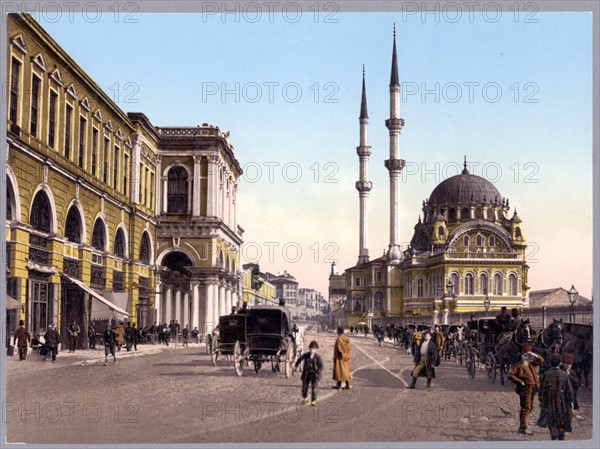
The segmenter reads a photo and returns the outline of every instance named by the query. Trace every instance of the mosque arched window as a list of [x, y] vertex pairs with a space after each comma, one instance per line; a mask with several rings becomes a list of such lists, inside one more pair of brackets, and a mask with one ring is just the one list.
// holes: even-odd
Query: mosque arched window
[[65, 229], [64, 234], [66, 238], [75, 243], [81, 243], [82, 233], [82, 226], [81, 217], [79, 212], [75, 206], [72, 206], [69, 210], [65, 223]]
[[517, 296], [517, 292], [518, 288], [517, 283], [517, 278], [516, 274], [512, 273], [509, 276], [508, 280], [509, 288], [509, 295], [513, 296]]
[[374, 310], [377, 311], [382, 311], [384, 308], [384, 296], [382, 292], [378, 291], [374, 293]]
[[419, 298], [423, 298], [424, 296], [424, 285], [425, 283], [424, 278], [423, 276], [419, 276], [417, 279], [417, 297]]
[[468, 249], [470, 242], [469, 236], [467, 235], [466, 234], [463, 238], [463, 244], [466, 250], [467, 249]]
[[464, 207], [466, 208], [462, 208], [461, 213], [461, 219], [470, 219], [469, 208]]
[[490, 236], [489, 239], [489, 245], [490, 247], [494, 247], [496, 243], [495, 241], [495, 237], [494, 236]]
[[115, 238], [114, 245], [114, 255], [120, 258], [124, 258], [125, 256], [125, 239], [124, 234], [121, 228], [120, 227], [117, 231]]
[[443, 226], [439, 226], [438, 229], [438, 235], [441, 236], [445, 235], [444, 227]]
[[30, 222], [31, 226], [35, 229], [46, 233], [50, 233], [51, 227], [51, 212], [50, 203], [47, 194], [42, 191], [37, 193], [32, 205], [31, 211]]
[[485, 295], [489, 294], [488, 293], [488, 275], [485, 273], [481, 273], [479, 278], [480, 282], [479, 287], [480, 294]]
[[494, 276], [493, 281], [493, 294], [499, 296], [503, 295], [503, 279], [501, 274], [497, 272]]
[[495, 220], [495, 211], [492, 209], [488, 209], [487, 212], [487, 216], [488, 220]]
[[473, 295], [474, 293], [474, 277], [472, 273], [467, 273], [465, 276], [465, 294], [468, 295]]
[[448, 293], [451, 293], [457, 296], [460, 290], [460, 282], [458, 274], [455, 272], [450, 275], [450, 281], [452, 285], [453, 286], [449, 289]]
[[484, 239], [482, 235], [477, 235], [476, 240], [476, 244], [478, 247], [482, 247], [484, 244]]
[[140, 249], [139, 260], [144, 264], [149, 265], [150, 263], [150, 241], [147, 233], [145, 231], [141, 238]]
[[106, 247], [106, 237], [104, 224], [101, 219], [97, 219], [94, 225], [92, 235], [92, 246], [98, 250], [103, 251]]
[[448, 216], [449, 220], [456, 220], [456, 209], [452, 208], [451, 207], [448, 211]]
[[518, 238], [522, 236], [521, 230], [520, 227], [516, 227], [515, 230], [515, 236]]

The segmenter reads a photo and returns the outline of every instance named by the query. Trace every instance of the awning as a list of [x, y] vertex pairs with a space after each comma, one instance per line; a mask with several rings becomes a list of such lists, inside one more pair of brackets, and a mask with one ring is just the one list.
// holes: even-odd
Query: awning
[[19, 309], [24, 306], [23, 305], [20, 301], [17, 300], [12, 297], [7, 295], [6, 298], [6, 309], [8, 310], [12, 310]]
[[130, 313], [123, 309], [112, 303], [89, 287], [86, 284], [79, 280], [71, 277], [63, 273], [60, 274], [88, 293], [93, 297], [108, 307], [109, 309], [114, 311], [127, 317], [129, 317]]

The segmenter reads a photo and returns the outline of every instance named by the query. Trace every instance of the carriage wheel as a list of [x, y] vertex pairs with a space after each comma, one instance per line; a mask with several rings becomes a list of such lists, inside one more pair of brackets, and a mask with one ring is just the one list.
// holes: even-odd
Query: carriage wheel
[[233, 353], [234, 361], [234, 366], [237, 376], [241, 376], [243, 371], [244, 355], [243, 355], [239, 341], [236, 341], [235, 345], [234, 346], [234, 355]]
[[486, 360], [486, 367], [488, 380], [492, 383], [494, 383], [496, 379], [497, 366], [496, 361], [495, 355], [491, 352], [490, 351], [487, 355]]
[[210, 355], [212, 364], [215, 366], [217, 365], [217, 361], [220, 349], [219, 346], [218, 341], [214, 340], [211, 345], [211, 350]]
[[206, 336], [206, 352], [210, 357], [212, 350], [212, 336], [209, 332]]
[[466, 366], [469, 377], [472, 379], [475, 377], [476, 369], [475, 362], [476, 362], [475, 358], [476, 356], [475, 352], [473, 348], [469, 347], [467, 350], [466, 361]]

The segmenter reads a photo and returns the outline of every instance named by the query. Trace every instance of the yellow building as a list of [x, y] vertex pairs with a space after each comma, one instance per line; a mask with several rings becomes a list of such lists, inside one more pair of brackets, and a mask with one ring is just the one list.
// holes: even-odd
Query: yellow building
[[253, 285], [253, 269], [258, 266], [255, 264], [246, 264], [243, 266], [242, 277], [242, 301], [249, 307], [256, 305], [277, 305], [279, 301], [277, 300], [276, 286], [265, 279], [262, 274], [257, 278], [261, 283], [260, 288], [255, 289]]
[[239, 252], [243, 230], [237, 223], [236, 208], [237, 183], [242, 172], [229, 141], [229, 132], [206, 124], [195, 127], [155, 127], [143, 113], [124, 113], [53, 39], [27, 14], [7, 15], [8, 46], [7, 50], [8, 82], [6, 196], [7, 293], [24, 305], [19, 316], [33, 334], [43, 334], [49, 323], [56, 322], [65, 344], [67, 323], [78, 322], [85, 336], [90, 319], [132, 320], [140, 326], [174, 320], [202, 330], [210, 329], [232, 304], [238, 303], [240, 287]]

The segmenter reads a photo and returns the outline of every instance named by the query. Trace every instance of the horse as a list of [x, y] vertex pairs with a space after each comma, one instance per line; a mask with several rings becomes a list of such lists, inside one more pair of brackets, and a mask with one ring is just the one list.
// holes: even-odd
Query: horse
[[577, 324], [569, 323], [565, 325], [565, 341], [562, 347], [563, 354], [569, 353], [573, 355], [573, 363], [572, 367], [580, 384], [583, 375], [585, 389], [589, 387], [589, 374], [592, 368], [593, 360], [593, 329], [591, 325]]
[[373, 328], [373, 333], [379, 344], [381, 347], [384, 340], [385, 335], [383, 327], [379, 326], [380, 325], [375, 324]]
[[515, 331], [510, 331], [502, 332], [498, 338], [495, 356], [498, 359], [501, 383], [504, 386], [504, 379], [509, 370], [511, 365], [519, 361], [521, 352], [521, 346], [526, 343], [531, 344], [534, 337], [534, 331], [528, 319], [522, 321], [517, 327]]
[[453, 355], [457, 363], [460, 363], [462, 366], [467, 340], [468, 329], [466, 324], [461, 324], [456, 327], [456, 332], [449, 333], [447, 343], [448, 341], [447, 352]]
[[539, 369], [539, 373], [541, 374], [550, 368], [550, 362], [552, 354], [562, 352], [563, 339], [563, 329], [564, 327], [562, 319], [560, 320], [553, 319], [552, 323], [544, 329], [541, 330], [535, 338], [533, 344], [533, 351], [544, 357], [544, 362]]

